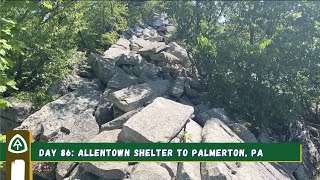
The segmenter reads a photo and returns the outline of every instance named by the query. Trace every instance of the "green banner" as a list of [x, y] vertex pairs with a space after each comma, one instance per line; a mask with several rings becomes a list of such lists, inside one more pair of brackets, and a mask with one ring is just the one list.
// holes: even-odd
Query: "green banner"
[[[79, 161], [129, 161], [133, 162], [146, 161], [229, 161], [246, 161], [291, 162], [300, 162], [302, 159], [302, 153], [301, 144], [297, 143], [43, 143], [37, 142], [39, 143], [32, 143], [31, 149], [32, 161], [54, 162], [61, 161], [70, 161], [74, 162]], [[0, 157], [0, 161], [5, 161], [5, 143], [1, 143], [0, 146], [1, 153]]]

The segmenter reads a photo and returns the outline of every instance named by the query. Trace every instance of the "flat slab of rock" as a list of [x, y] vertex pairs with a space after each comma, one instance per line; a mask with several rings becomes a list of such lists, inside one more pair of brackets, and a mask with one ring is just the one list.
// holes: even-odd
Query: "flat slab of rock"
[[119, 129], [113, 129], [115, 130], [104, 131], [100, 132], [100, 133], [90, 140], [90, 142], [103, 143], [113, 143], [117, 142], [118, 134], [122, 131]]
[[[41, 135], [48, 138], [52, 137], [51, 141], [58, 142], [64, 142], [68, 141], [73, 142], [78, 141], [76, 142], [86, 141], [90, 139], [96, 135], [99, 131], [99, 127], [93, 115], [95, 109], [98, 104], [102, 94], [102, 92], [96, 90], [90, 87], [83, 87], [63, 96], [56, 100], [44, 106], [38, 111], [28, 117], [17, 129], [32, 129], [32, 127], [36, 127], [39, 123], [43, 129], [43, 134]], [[51, 137], [55, 134], [59, 134], [62, 136]]]
[[121, 73], [114, 75], [110, 80], [107, 85], [108, 88], [118, 89], [122, 89], [126, 87], [134, 85], [138, 83], [137, 78], [137, 77], [129, 75], [125, 73]]
[[185, 105], [160, 97], [157, 97], [153, 102], [129, 119], [123, 126], [123, 128], [118, 138], [120, 141], [127, 142], [168, 142], [172, 139], [177, 135], [186, 123], [194, 111], [193, 107]]
[[120, 129], [122, 128], [124, 123], [131, 117], [141, 110], [141, 108], [135, 110], [133, 110], [126, 113], [116, 118], [109, 122], [102, 125], [100, 129], [100, 131], [103, 131], [116, 129]]
[[147, 83], [135, 85], [128, 87], [112, 93], [110, 93], [108, 97], [110, 101], [112, 101], [114, 105], [118, 107], [120, 109], [126, 112], [136, 109], [143, 106], [147, 101], [150, 101], [159, 96], [161, 96], [167, 92], [169, 88], [169, 81], [165, 80], [161, 80], [157, 81], [151, 81]]
[[166, 169], [162, 167], [156, 163], [152, 162], [147, 162], [149, 163], [139, 163], [133, 170], [129, 178], [131, 180], [171, 180], [171, 177]]
[[119, 38], [117, 42], [116, 41], [116, 45], [122, 46], [122, 47], [126, 49], [130, 49], [130, 44], [132, 43], [128, 40], [123, 38]]
[[89, 59], [92, 63], [92, 68], [96, 76], [106, 85], [107, 85], [109, 81], [115, 74], [124, 73], [124, 71], [120, 68], [116, 66], [115, 65], [115, 64], [106, 59], [101, 57], [101, 56], [94, 54], [90, 54], [89, 57]]
[[117, 45], [117, 47], [112, 47], [108, 49], [108, 50], [104, 52], [103, 57], [104, 58], [108, 59], [113, 61], [114, 60], [124, 54], [124, 55], [128, 55], [130, 52], [130, 50], [122, 47], [122, 45]]
[[[223, 179], [227, 180], [236, 179], [257, 180], [255, 179], [281, 180], [290, 179], [291, 176], [287, 174], [283, 171], [279, 169], [279, 170], [269, 163], [251, 162], [202, 162], [201, 165], [201, 173], [202, 179]], [[243, 140], [238, 137], [228, 126], [218, 119], [214, 118], [211, 120], [206, 122], [202, 132], [202, 142], [207, 143], [211, 142], [220, 143], [243, 143]]]

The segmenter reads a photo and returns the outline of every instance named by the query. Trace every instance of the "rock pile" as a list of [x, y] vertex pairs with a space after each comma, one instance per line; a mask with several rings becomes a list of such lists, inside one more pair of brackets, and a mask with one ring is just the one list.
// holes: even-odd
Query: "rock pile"
[[[174, 30], [174, 26], [170, 24], [165, 14], [156, 15], [149, 21], [142, 25], [138, 24], [126, 31], [121, 38], [102, 55], [90, 54], [88, 58], [80, 67], [76, 68], [76, 74], [71, 76], [84, 83], [69, 86], [76, 81], [64, 81], [63, 87], [74, 87], [63, 91], [56, 91], [64, 96], [46, 105], [23, 121], [17, 129], [28, 129], [33, 131], [35, 141], [62, 142], [81, 142], [85, 141], [96, 142], [186, 142], [257, 142], [256, 138], [246, 127], [231, 120], [222, 109], [209, 108], [204, 101], [205, 85], [197, 76], [190, 71], [190, 60], [186, 50], [174, 42], [168, 42], [170, 35]], [[76, 179], [169, 179], [271, 179], [294, 179], [294, 177], [275, 164], [265, 163], [231, 163], [225, 162], [207, 163], [193, 162], [177, 163], [173, 162], [145, 163], [105, 162], [80, 163], [75, 169], [73, 163], [57, 163], [54, 173], [33, 172], [47, 179]], [[193, 134], [191, 139], [183, 139], [184, 133]]]

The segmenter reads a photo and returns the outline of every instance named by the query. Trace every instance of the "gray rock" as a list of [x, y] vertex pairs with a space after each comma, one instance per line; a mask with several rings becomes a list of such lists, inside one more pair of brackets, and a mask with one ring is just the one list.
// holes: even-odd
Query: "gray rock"
[[144, 32], [143, 31], [143, 28], [139, 25], [135, 24], [133, 28], [135, 32], [140, 33]]
[[177, 178], [175, 179], [180, 180], [201, 180], [200, 166], [200, 162], [180, 162], [178, 166]]
[[190, 98], [190, 100], [192, 103], [193, 104], [197, 106], [198, 105], [202, 103], [203, 102], [202, 97], [198, 97], [194, 98]]
[[204, 126], [205, 123], [213, 118], [217, 118], [224, 122], [225, 124], [230, 125], [234, 123], [226, 114], [226, 113], [223, 109], [219, 108], [213, 108], [209, 110], [198, 114], [195, 118], [195, 121], [198, 123], [202, 126]]
[[99, 126], [100, 126], [110, 121], [114, 118], [113, 113], [113, 105], [107, 98], [108, 94], [112, 91], [109, 89], [104, 92], [102, 97], [94, 113], [94, 115]]
[[150, 104], [132, 117], [123, 125], [123, 129], [119, 135], [119, 140], [123, 142], [169, 142], [182, 128], [194, 111], [192, 107], [181, 104], [173, 101], [158, 97]]
[[143, 48], [139, 49], [137, 53], [142, 55], [143, 56], [148, 58], [152, 55], [164, 50], [168, 48], [167, 47], [164, 42], [154, 42], [146, 40], [142, 40], [138, 39], [134, 41], [136, 43], [141, 47]]
[[203, 112], [201, 113], [199, 113], [199, 114], [195, 116], [195, 121], [203, 127], [206, 122], [212, 118], [207, 114], [209, 113]]
[[7, 130], [6, 129], [8, 128], [4, 128], [5, 124], [8, 123], [12, 123], [9, 125], [5, 125], [13, 129], [14, 128], [26, 119], [32, 112], [32, 106], [33, 106], [31, 102], [20, 102], [16, 101], [12, 98], [6, 98], [7, 101], [11, 103], [11, 107], [8, 107], [4, 109], [1, 109], [0, 112], [1, 129]]
[[123, 69], [125, 73], [131, 75], [135, 76], [132, 70], [132, 66], [128, 65], [123, 65], [121, 68]]
[[183, 77], [178, 77], [174, 82], [172, 89], [171, 88], [170, 95], [171, 95], [178, 98], [181, 97], [182, 93], [183, 95], [184, 90], [184, 86], [185, 78]]
[[130, 53], [129, 47], [128, 49], [127, 49], [123, 47], [121, 45], [119, 46], [115, 46], [111, 47], [106, 51], [103, 53], [103, 58], [113, 61], [117, 58], [121, 56], [122, 54], [127, 55]]
[[120, 109], [126, 112], [136, 109], [143, 106], [145, 102], [155, 99], [155, 98], [164, 94], [168, 91], [169, 87], [169, 81], [164, 80], [160, 80], [158, 81], [152, 81], [148, 83], [140, 84], [131, 86], [115, 92], [109, 94], [109, 100], [116, 106]]
[[185, 87], [185, 93], [188, 97], [193, 98], [200, 98], [200, 94], [195, 90], [189, 87], [191, 86], [187, 85]]
[[134, 38], [131, 40], [132, 44], [137, 44], [140, 48], [138, 52], [140, 54], [145, 54], [149, 52], [155, 53], [157, 48], [161, 47], [165, 48], [166, 46], [164, 42], [153, 42], [149, 40], [146, 40], [142, 38]]
[[145, 71], [143, 72], [142, 72], [138, 78], [138, 83], [147, 83], [147, 82], [159, 80], [158, 76], [156, 76], [153, 72], [149, 71]]
[[126, 113], [126, 112], [120, 109], [115, 106], [113, 106], [113, 110], [114, 118], [120, 117], [122, 115]]
[[158, 61], [160, 62], [156, 62], [156, 65], [160, 67], [164, 67], [168, 66], [168, 63], [163, 61]]
[[147, 163], [141, 163], [137, 164], [133, 171], [130, 175], [129, 179], [132, 180], [171, 180], [171, 176], [169, 174], [166, 169], [157, 164], [153, 162], [149, 162]]
[[139, 77], [141, 74], [145, 72], [149, 74], [153, 74], [156, 75], [158, 71], [158, 70], [153, 64], [149, 63], [148, 63], [144, 61], [144, 62], [141, 63], [135, 66], [134, 67], [132, 70], [135, 75]]
[[152, 54], [150, 57], [151, 60], [155, 61], [166, 62], [170, 64], [178, 64], [180, 63], [180, 59], [173, 55], [169, 53], [165, 52], [161, 52], [158, 54]]
[[65, 180], [96, 180], [100, 177], [98, 176], [97, 176], [91, 173], [87, 172], [83, 172], [83, 173], [78, 174], [74, 177], [70, 177], [67, 179]]
[[172, 42], [168, 44], [169, 46], [169, 50], [168, 48], [167, 52], [172, 54], [176, 56], [176, 57], [180, 59], [183, 66], [184, 67], [189, 67], [190, 65], [191, 64], [186, 50], [180, 46], [175, 42]]
[[81, 163], [81, 167], [85, 170], [83, 171], [89, 172], [103, 178], [108, 179], [123, 179], [130, 170], [128, 163], [124, 162], [84, 162], [86, 163]]
[[[192, 103], [189, 98], [183, 95], [179, 100], [180, 103], [191, 106], [194, 108], [195, 112], [195, 114], [198, 114], [199, 112], [198, 108], [194, 105]], [[198, 121], [195, 122], [197, 122], [201, 125]]]
[[158, 163], [161, 167], [165, 168], [170, 175], [172, 179], [176, 179], [177, 173], [178, 162], [160, 162]]
[[98, 78], [106, 85], [108, 84], [108, 82], [115, 74], [124, 73], [122, 69], [114, 65], [115, 64], [105, 59], [98, 55], [94, 54], [91, 53], [89, 56], [89, 60], [90, 58], [92, 62], [92, 66], [93, 70]]
[[116, 60], [115, 65], [121, 67], [119, 66], [128, 65], [134, 66], [142, 62], [143, 60], [142, 56], [138, 54], [136, 54], [133, 56], [122, 55]]
[[[240, 162], [242, 163], [234, 162], [201, 162], [201, 173], [202, 179], [246, 179], [250, 180], [259, 179], [291, 179], [291, 176], [280, 170], [279, 170], [269, 163], [253, 162]], [[207, 143], [211, 142], [222, 143], [241, 143], [243, 142], [228, 126], [218, 119], [214, 118], [213, 120], [207, 121], [203, 129], [202, 134], [202, 142]]]
[[83, 87], [65, 95], [54, 101], [44, 106], [38, 111], [28, 117], [17, 129], [29, 129], [40, 123], [43, 127], [43, 136], [47, 138], [52, 141], [61, 141], [59, 142], [68, 141], [72, 142], [76, 140], [79, 142], [89, 140], [99, 132], [99, 128], [94, 116], [92, 115], [94, 112], [97, 105], [102, 94], [101, 92], [97, 91], [90, 87]]
[[190, 87], [196, 90], [199, 90], [200, 91], [204, 89], [204, 86], [201, 81], [192, 79], [189, 80], [190, 86]]
[[307, 174], [307, 171], [309, 170], [305, 169], [305, 166], [301, 165], [293, 172], [293, 176], [298, 180], [299, 180], [314, 179], [310, 177], [311, 176]]
[[56, 179], [61, 179], [70, 171], [71, 171], [72, 168], [74, 164], [73, 162], [59, 162], [57, 165], [55, 172], [56, 170]]
[[129, 75], [125, 73], [118, 73], [120, 74], [115, 74], [109, 81], [107, 85], [108, 88], [116, 89], [117, 90], [121, 89], [134, 85], [138, 83], [137, 78], [137, 77]]
[[0, 133], [5, 134], [6, 134], [7, 130], [11, 130], [19, 126], [20, 126], [21, 123], [13, 121], [12, 121], [9, 119], [3, 118], [5, 117], [0, 117]]
[[244, 142], [257, 142], [257, 140], [253, 133], [252, 133], [242, 124], [238, 123], [234, 123], [229, 126]]
[[302, 158], [303, 162], [299, 163], [299, 167], [294, 171], [293, 175], [299, 180], [304, 178], [307, 176], [311, 179], [315, 179], [318, 170], [316, 169], [317, 167], [320, 163], [320, 152], [316, 144], [317, 143], [312, 136], [312, 135], [309, 128], [303, 123], [299, 121], [294, 121], [290, 123], [289, 130], [289, 131], [286, 136], [289, 141], [294, 142], [298, 142], [302, 144]]
[[170, 74], [171, 73], [160, 72], [162, 73], [160, 73], [162, 78], [165, 80], [167, 80], [171, 82], [173, 81], [173, 79]]
[[101, 132], [93, 138], [89, 141], [91, 142], [102, 143], [106, 142], [104, 143], [113, 143], [117, 142], [118, 136], [121, 130], [122, 129], [116, 129], [112, 130], [104, 131]]
[[142, 38], [147, 39], [145, 40], [156, 41], [163, 41], [163, 37], [159, 35], [157, 31], [155, 29], [151, 28], [147, 28], [143, 30], [142, 34]]
[[122, 128], [124, 123], [130, 118], [142, 109], [140, 107], [139, 109], [133, 110], [126, 113], [116, 118], [109, 122], [102, 125], [100, 129], [100, 131], [103, 131], [116, 129], [120, 129]]
[[204, 112], [210, 109], [209, 108], [206, 104], [200, 103], [202, 104], [197, 105], [197, 109], [198, 108], [200, 113]]
[[184, 138], [185, 139], [184, 142], [189, 143], [200, 143], [202, 139], [202, 134], [201, 136], [202, 128], [198, 123], [197, 123], [191, 119], [190, 119], [188, 123], [186, 124], [185, 129], [186, 130], [183, 130], [179, 133], [178, 138], [180, 139]]
[[126, 49], [130, 49], [130, 44], [132, 43], [128, 40], [123, 38], [121, 38], [116, 42], [116, 46], [117, 45], [121, 46]]

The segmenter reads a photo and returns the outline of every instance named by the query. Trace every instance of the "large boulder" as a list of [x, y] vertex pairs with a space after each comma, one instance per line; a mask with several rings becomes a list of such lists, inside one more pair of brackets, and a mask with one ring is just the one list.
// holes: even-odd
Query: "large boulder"
[[[280, 180], [285, 179], [292, 179], [292, 176], [284, 171], [275, 167], [269, 163], [253, 162], [201, 162], [201, 173], [202, 179], [223, 179], [227, 180], [236, 179], [244, 179], [248, 180], [263, 179], [276, 179]], [[243, 143], [243, 140], [238, 137], [230, 128], [218, 119], [214, 118], [211, 120], [206, 122], [202, 132], [202, 142], [207, 143]]]
[[[131, 169], [128, 164], [129, 163], [123, 162], [84, 162], [86, 163], [81, 163], [80, 165], [84, 170], [85, 172], [89, 172], [96, 175], [102, 177], [100, 178], [113, 179], [123, 179], [127, 173], [129, 173]], [[113, 143], [117, 142], [117, 137], [121, 130], [117, 129], [114, 130], [106, 131], [101, 132], [90, 140], [90, 142], [97, 143]]]
[[121, 131], [121, 129], [113, 129], [115, 130], [103, 131], [101, 132], [90, 140], [90, 142], [99, 143], [116, 143], [118, 138], [118, 136]]
[[137, 77], [129, 75], [125, 73], [120, 73], [115, 75], [114, 75], [110, 80], [107, 85], [108, 88], [117, 89], [117, 90], [122, 89], [126, 87], [134, 85], [138, 83], [137, 78]]
[[[200, 162], [180, 162], [178, 163], [177, 172], [177, 178], [175, 178], [179, 180], [190, 179], [195, 180], [199, 180], [201, 179], [200, 168]], [[202, 138], [201, 134], [202, 130], [202, 127], [194, 121], [190, 120], [191, 121], [186, 124], [184, 131], [179, 134], [180, 138], [183, 142], [190, 143], [201, 143]]]
[[319, 166], [320, 162], [320, 151], [316, 144], [317, 140], [312, 136], [317, 134], [318, 138], [320, 133], [316, 132], [311, 133], [311, 126], [310, 126], [299, 121], [294, 121], [290, 124], [289, 128], [289, 132], [286, 135], [287, 140], [293, 142], [298, 142], [302, 144], [302, 156], [303, 162], [297, 163], [280, 163], [281, 165], [290, 171], [297, 180], [308, 179], [316, 179], [317, 171], [320, 171], [316, 169]]
[[167, 170], [156, 163], [152, 162], [147, 162], [149, 163], [141, 163], [137, 164], [133, 171], [130, 175], [129, 179], [132, 180], [171, 180], [171, 177]]
[[123, 38], [119, 38], [117, 42], [115, 44], [119, 46], [121, 46], [126, 49], [129, 50], [130, 48], [130, 44], [132, 43], [128, 40]]
[[121, 45], [115, 45], [111, 46], [108, 50], [103, 53], [103, 58], [107, 59], [108, 60], [113, 61], [117, 58], [124, 54], [125, 55], [129, 55], [130, 51], [131, 50], [124, 47], [120, 44]]
[[170, 95], [174, 96], [175, 97], [180, 98], [184, 91], [184, 86], [185, 78], [183, 77], [178, 77], [174, 82], [172, 89], [170, 91]]
[[157, 81], [152, 81], [148, 83], [140, 84], [131, 86], [115, 92], [111, 93], [110, 93], [108, 97], [111, 102], [120, 109], [126, 112], [136, 109], [143, 106], [147, 101], [150, 101], [159, 96], [161, 96], [167, 92], [169, 88], [169, 81], [164, 80], [161, 80]]
[[158, 97], [150, 104], [132, 117], [123, 125], [123, 129], [119, 135], [119, 140], [123, 142], [169, 142], [181, 130], [194, 111], [192, 107], [185, 105], [160, 97]]
[[103, 94], [101, 99], [94, 113], [94, 115], [99, 126], [106, 123], [110, 121], [114, 118], [113, 111], [113, 104], [109, 101], [107, 97], [110, 92], [111, 94], [111, 90], [109, 89], [107, 89]]
[[124, 123], [130, 118], [142, 109], [140, 107], [139, 109], [133, 110], [126, 113], [116, 118], [111, 121], [106, 123], [101, 126], [100, 131], [103, 131], [117, 129], [122, 129]]
[[224, 110], [225, 109], [217, 108], [213, 108], [201, 113], [200, 113], [195, 117], [195, 121], [202, 126], [208, 121], [213, 118], [217, 118], [224, 122], [225, 124], [230, 125], [234, 123], [233, 120], [232, 120], [229, 118]]
[[145, 61], [142, 62], [138, 64], [139, 65], [134, 66], [132, 70], [135, 75], [139, 77], [140, 76], [144, 73], [150, 74], [151, 75], [155, 77], [159, 70], [159, 68], [158, 68], [153, 64], [149, 63]]
[[134, 66], [142, 62], [143, 60], [142, 56], [138, 54], [136, 54], [132, 56], [123, 55], [118, 58], [115, 63], [115, 65], [120, 67], [124, 65], [127, 65]]
[[151, 27], [147, 27], [147, 28], [143, 30], [142, 34], [142, 38], [147, 39], [145, 40], [156, 41], [162, 41], [163, 39], [163, 37], [158, 34], [157, 30], [156, 30]]
[[90, 86], [97, 90], [102, 91], [105, 87], [102, 83], [98, 81], [100, 79], [91, 79], [83, 78], [75, 74], [68, 74], [60, 81], [52, 84], [47, 92], [50, 95], [54, 95], [58, 94], [60, 95], [64, 95], [77, 89], [81, 87], [82, 86]]
[[249, 131], [243, 124], [238, 123], [234, 123], [229, 126], [244, 142], [257, 142], [257, 140], [254, 134]]
[[0, 110], [0, 122], [1, 132], [5, 133], [7, 131], [5, 130], [13, 129], [19, 126], [32, 112], [32, 103], [28, 102], [22, 102], [16, 101], [12, 98], [7, 98], [7, 99], [11, 104], [13, 106]]
[[71, 142], [78, 141], [76, 142], [86, 141], [90, 139], [94, 136], [99, 133], [99, 128], [94, 116], [93, 115], [95, 109], [99, 102], [102, 92], [96, 90], [91, 87], [82, 87], [72, 92], [67, 94], [52, 102], [44, 106], [38, 111], [31, 115], [26, 119], [23, 122], [17, 129], [23, 129], [32, 130], [32, 127], [38, 127], [38, 124], [41, 124], [42, 132], [42, 136], [46, 139], [52, 141], [67, 142]]
[[124, 179], [124, 178], [128, 172], [129, 173], [131, 169], [127, 162], [84, 162], [86, 163], [81, 163], [81, 168], [85, 169], [84, 170], [84, 171], [89, 172], [98, 176], [101, 178], [108, 179]]
[[90, 53], [92, 54], [89, 55], [89, 59], [92, 65], [93, 70], [97, 77], [106, 85], [107, 85], [109, 81], [115, 74], [124, 73], [124, 71], [120, 68], [114, 65], [115, 64], [111, 62], [106, 59], [105, 59], [98, 55]]
[[183, 66], [184, 67], [189, 67], [191, 63], [190, 64], [190, 60], [188, 56], [187, 51], [175, 42], [171, 42], [167, 45], [169, 45], [169, 50], [168, 48], [167, 52], [172, 54], [176, 56], [176, 57], [180, 59]]
[[140, 47], [141, 47], [138, 51], [138, 53], [142, 55], [142, 56], [149, 57], [154, 54], [160, 53], [160, 52], [165, 50], [169, 47], [163, 42], [154, 42], [138, 38], [136, 40], [135, 38], [132, 42], [136, 44]]
[[169, 53], [165, 52], [161, 52], [157, 54], [152, 54], [150, 57], [151, 60], [159, 62], [166, 62], [170, 64], [178, 64], [180, 63], [180, 59], [173, 55]]

